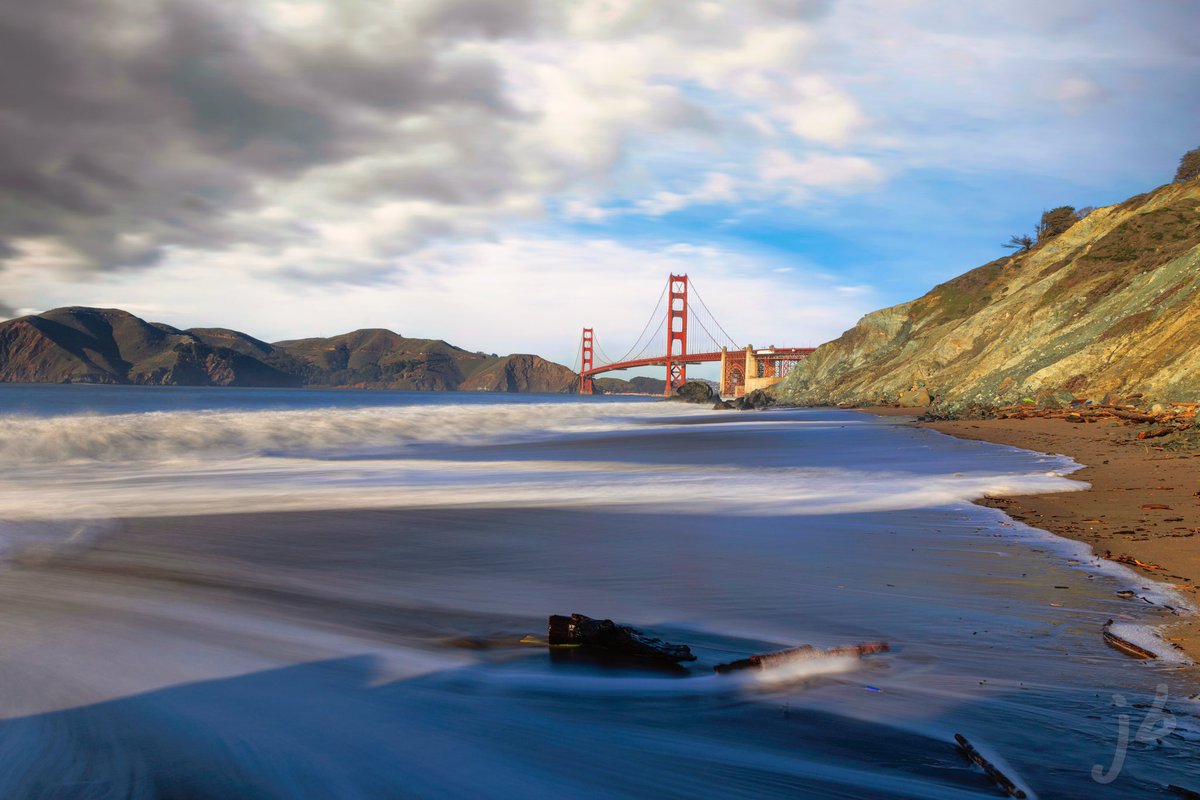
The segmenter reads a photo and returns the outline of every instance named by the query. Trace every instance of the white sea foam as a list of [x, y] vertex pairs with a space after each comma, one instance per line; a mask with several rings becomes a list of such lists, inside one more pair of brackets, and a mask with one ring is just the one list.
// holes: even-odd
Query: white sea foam
[[820, 657], [798, 658], [751, 673], [755, 682], [764, 687], [777, 688], [808, 680], [815, 677], [848, 672], [859, 668], [862, 660], [853, 656], [826, 656]]
[[967, 501], [988, 494], [1027, 494], [1078, 489], [1084, 485], [1056, 475], [924, 475], [866, 470], [642, 465], [619, 462], [512, 461], [270, 459], [256, 458], [128, 465], [67, 464], [26, 469], [0, 486], [0, 519], [35, 519], [66, 517], [188, 515], [231, 512], [482, 505], [500, 507], [585, 507], [603, 504], [610, 511], [658, 509], [682, 513], [739, 513], [753, 515], [800, 515], [887, 511], [935, 506]]
[[539, 404], [479, 404], [293, 410], [156, 412], [112, 415], [71, 415], [51, 417], [0, 417], [0, 461], [8, 466], [93, 461], [125, 463], [189, 458], [224, 458], [262, 455], [295, 456], [337, 455], [346, 451], [357, 453], [399, 453], [417, 444], [461, 444], [480, 445], [520, 441], [555, 435], [631, 429], [650, 417], [692, 416], [703, 410], [682, 404], [610, 404], [600, 408], [592, 404], [551, 403]]
[[1155, 654], [1162, 661], [1170, 663], [1191, 663], [1189, 659], [1180, 651], [1160, 637], [1161, 628], [1142, 624], [1114, 622], [1109, 628], [1114, 635]]

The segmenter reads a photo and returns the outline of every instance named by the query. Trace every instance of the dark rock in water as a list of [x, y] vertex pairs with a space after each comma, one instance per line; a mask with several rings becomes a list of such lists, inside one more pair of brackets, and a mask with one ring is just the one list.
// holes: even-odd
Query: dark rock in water
[[646, 635], [639, 630], [625, 625], [619, 625], [608, 619], [597, 620], [580, 614], [573, 614], [569, 616], [551, 615], [548, 620], [548, 642], [552, 645], [573, 644], [641, 658], [674, 663], [682, 661], [692, 661], [696, 659], [687, 645], [674, 645]]
[[715, 398], [715, 393], [710, 385], [696, 381], [688, 381], [676, 390], [675, 398], [685, 402], [696, 403], [712, 403]]
[[762, 410], [774, 404], [776, 399], [762, 389], [757, 389], [739, 398], [735, 402], [734, 407], [739, 410]]
[[713, 405], [713, 410], [730, 410], [736, 407], [733, 402], [724, 400], [719, 400]]

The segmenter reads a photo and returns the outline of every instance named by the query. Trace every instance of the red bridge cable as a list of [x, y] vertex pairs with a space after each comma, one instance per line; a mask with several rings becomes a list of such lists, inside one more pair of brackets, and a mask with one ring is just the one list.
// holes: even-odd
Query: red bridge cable
[[734, 339], [728, 334], [720, 324], [704, 302], [695, 287], [694, 281], [690, 281], [690, 290], [695, 296], [702, 309], [706, 312], [711, 320], [724, 336], [727, 343], [733, 345], [733, 349], [741, 349]]
[[603, 349], [599, 342], [599, 339], [593, 335], [593, 344], [595, 351], [605, 360], [601, 363], [608, 364], [615, 363], [607, 353]]
[[[624, 362], [628, 360], [630, 355], [633, 354], [652, 324], [659, 315], [659, 306], [662, 304], [667, 292], [668, 284], [664, 284], [662, 292], [647, 322], [642, 331], [626, 353], [614, 363]], [[653, 337], [643, 346], [640, 352], [644, 352], [645, 348], [653, 341]]]

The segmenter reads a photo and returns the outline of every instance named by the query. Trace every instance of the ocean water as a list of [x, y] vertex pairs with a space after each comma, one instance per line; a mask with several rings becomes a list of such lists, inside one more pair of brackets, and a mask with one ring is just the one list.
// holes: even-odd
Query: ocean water
[[[996, 797], [999, 790], [954, 750], [954, 734], [962, 733], [1033, 797], [1162, 797], [1169, 783], [1200, 790], [1197, 672], [1165, 647], [1159, 662], [1135, 662], [1104, 645], [1099, 628], [1110, 617], [1141, 641], [1183, 607], [1181, 598], [1078, 547], [969, 502], [984, 494], [1075, 490], [1069, 459], [950, 438], [880, 418], [828, 409], [736, 413], [637, 399], [279, 390], [201, 390], [121, 387], [0, 385], [0, 798], [419, 797]], [[692, 648], [698, 661], [669, 671], [520, 643], [527, 634], [544, 637], [547, 614], [575, 612], [615, 619]], [[754, 674], [714, 675], [713, 664], [799, 644], [834, 645], [887, 640], [891, 652], [862, 659], [822, 658]]]

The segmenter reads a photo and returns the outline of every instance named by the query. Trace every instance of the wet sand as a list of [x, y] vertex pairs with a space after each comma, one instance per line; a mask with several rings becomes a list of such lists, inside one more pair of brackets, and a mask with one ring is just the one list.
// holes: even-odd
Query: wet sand
[[[1028, 419], [1024, 420], [967, 420], [919, 423], [923, 427], [961, 438], [985, 441], [1070, 457], [1085, 467], [1070, 477], [1092, 484], [1089, 491], [983, 499], [979, 504], [1001, 509], [1015, 519], [1070, 539], [1087, 542], [1098, 555], [1127, 556], [1157, 569], [1126, 564], [1152, 580], [1173, 584], [1197, 606], [1200, 601], [1200, 453], [1171, 452], [1135, 437], [1139, 428], [1105, 420], [1089, 424], [1075, 424], [1058, 419]], [[1165, 630], [1165, 638], [1179, 645], [1195, 661], [1200, 663], [1200, 616], [1190, 614]], [[868, 413], [919, 416], [924, 409], [864, 408]]]

